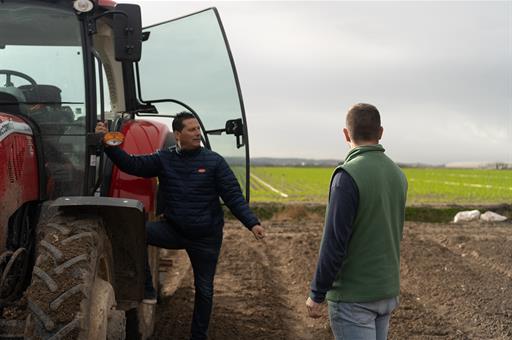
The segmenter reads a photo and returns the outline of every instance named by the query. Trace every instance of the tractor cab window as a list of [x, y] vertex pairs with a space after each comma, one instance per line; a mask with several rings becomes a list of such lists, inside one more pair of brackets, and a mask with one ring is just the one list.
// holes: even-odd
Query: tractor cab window
[[48, 175], [48, 190], [51, 198], [67, 195], [80, 195], [83, 187], [85, 163], [85, 94], [83, 56], [79, 22], [70, 4], [50, 6], [45, 5], [40, 1], [13, 1], [5, 0], [0, 3], [0, 112], [24, 116], [38, 126], [41, 134], [45, 161], [44, 166]]
[[183, 110], [194, 111], [202, 124], [203, 144], [225, 157], [238, 178], [243, 190], [248, 196], [248, 142], [246, 122], [241, 93], [232, 56], [222, 26], [218, 12], [214, 7], [194, 14], [145, 28], [143, 32], [147, 40], [142, 42], [142, 60], [138, 63], [139, 95], [141, 101], [151, 102], [161, 115], [173, 115]]

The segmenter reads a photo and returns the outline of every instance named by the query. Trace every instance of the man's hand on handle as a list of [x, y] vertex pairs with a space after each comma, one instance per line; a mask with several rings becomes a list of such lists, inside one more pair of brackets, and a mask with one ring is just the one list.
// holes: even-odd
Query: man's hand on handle
[[251, 231], [257, 240], [262, 240], [265, 236], [265, 231], [264, 227], [259, 224], [257, 224], [251, 228]]
[[108, 131], [108, 129], [105, 123], [100, 121], [98, 121], [96, 125], [95, 132], [95, 133], [99, 134], [98, 133], [106, 134]]

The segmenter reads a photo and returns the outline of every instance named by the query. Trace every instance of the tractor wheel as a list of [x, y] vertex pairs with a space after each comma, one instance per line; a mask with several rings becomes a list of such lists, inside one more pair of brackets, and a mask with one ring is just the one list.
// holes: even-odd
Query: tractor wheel
[[100, 218], [74, 214], [65, 214], [60, 212], [39, 228], [40, 236], [36, 251], [36, 260], [32, 275], [32, 281], [27, 292], [29, 313], [26, 324], [25, 337], [36, 339], [125, 339], [125, 318], [124, 311], [116, 310], [116, 303], [113, 285], [113, 266], [111, 245]]

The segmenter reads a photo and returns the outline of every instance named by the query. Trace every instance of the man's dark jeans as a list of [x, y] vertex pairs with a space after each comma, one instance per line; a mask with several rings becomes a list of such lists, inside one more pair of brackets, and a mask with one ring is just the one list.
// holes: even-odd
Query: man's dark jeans
[[[206, 339], [213, 301], [213, 285], [215, 272], [222, 242], [222, 233], [216, 235], [194, 239], [189, 239], [180, 234], [170, 225], [165, 221], [160, 221], [156, 222], [148, 222], [146, 226], [147, 244], [168, 249], [185, 249], [188, 255], [192, 265], [194, 275], [195, 293], [195, 299], [193, 317], [191, 331], [191, 339], [195, 340]], [[151, 274], [148, 263], [146, 263], [146, 285], [152, 285]]]

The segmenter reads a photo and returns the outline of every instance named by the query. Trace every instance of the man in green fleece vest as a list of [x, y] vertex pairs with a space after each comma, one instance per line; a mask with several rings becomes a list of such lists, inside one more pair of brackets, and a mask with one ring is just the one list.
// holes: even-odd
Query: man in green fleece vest
[[397, 307], [400, 288], [400, 242], [402, 237], [407, 189], [406, 177], [397, 165], [384, 154], [384, 149], [379, 143], [383, 133], [379, 111], [371, 104], [356, 104], [347, 113], [346, 126], [343, 131], [346, 140], [351, 147], [343, 165], [336, 168], [331, 179], [328, 207], [317, 267], [311, 286], [311, 291], [306, 303], [310, 317], [319, 317], [322, 313], [322, 302], [327, 299], [331, 328], [336, 339], [386, 339], [391, 312]]

